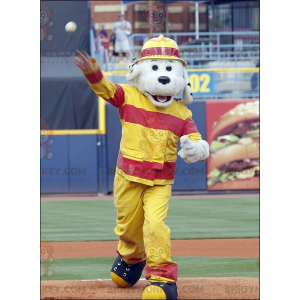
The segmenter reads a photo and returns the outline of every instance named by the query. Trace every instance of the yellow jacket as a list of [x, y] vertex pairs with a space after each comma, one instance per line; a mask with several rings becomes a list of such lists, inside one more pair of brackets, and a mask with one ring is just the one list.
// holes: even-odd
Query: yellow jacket
[[187, 135], [192, 141], [198, 141], [202, 139], [192, 118], [192, 112], [181, 102], [175, 99], [170, 106], [163, 108], [157, 107], [152, 104], [149, 98], [142, 94], [135, 86], [113, 83], [104, 77], [97, 64], [96, 60], [92, 59], [96, 70], [85, 74], [90, 86], [96, 94], [119, 109], [122, 128], [122, 136], [120, 146], [120, 151], [118, 156], [116, 172], [126, 178], [127, 180], [141, 183], [152, 186], [159, 185], [173, 184], [175, 172], [177, 155], [177, 147], [176, 143], [182, 135]]

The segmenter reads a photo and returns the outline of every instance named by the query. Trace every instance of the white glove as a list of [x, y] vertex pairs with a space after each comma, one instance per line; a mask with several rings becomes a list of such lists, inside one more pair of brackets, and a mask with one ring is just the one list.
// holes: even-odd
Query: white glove
[[209, 147], [208, 143], [204, 140], [201, 140], [198, 142], [193, 141], [189, 139], [187, 135], [185, 135], [180, 138], [180, 143], [181, 149], [178, 153], [178, 154], [184, 161], [188, 163], [192, 163], [196, 162], [200, 160], [203, 161], [207, 159], [209, 155]]

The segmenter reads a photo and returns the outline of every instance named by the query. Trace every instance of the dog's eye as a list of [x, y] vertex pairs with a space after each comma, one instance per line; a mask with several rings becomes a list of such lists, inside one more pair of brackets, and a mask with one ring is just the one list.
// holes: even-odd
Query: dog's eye
[[167, 66], [166, 69], [166, 70], [170, 72], [172, 69], [172, 67], [171, 66]]
[[156, 71], [158, 70], [158, 66], [157, 65], [153, 65], [152, 68], [155, 72]]

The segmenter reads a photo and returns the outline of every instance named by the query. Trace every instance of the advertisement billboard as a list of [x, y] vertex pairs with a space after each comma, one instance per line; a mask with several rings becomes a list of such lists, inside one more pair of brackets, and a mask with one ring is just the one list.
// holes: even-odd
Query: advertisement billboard
[[219, 100], [206, 102], [207, 123], [207, 140], [210, 145], [211, 154], [207, 162], [207, 190], [232, 190], [259, 189], [259, 102], [256, 98], [249, 100]]

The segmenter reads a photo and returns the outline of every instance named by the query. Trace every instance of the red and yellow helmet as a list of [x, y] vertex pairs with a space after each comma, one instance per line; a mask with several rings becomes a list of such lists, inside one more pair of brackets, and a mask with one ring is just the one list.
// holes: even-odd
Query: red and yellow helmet
[[187, 62], [181, 59], [180, 58], [179, 49], [177, 44], [174, 40], [165, 37], [161, 34], [159, 37], [153, 38], [147, 41], [144, 45], [141, 52], [141, 58], [136, 61], [133, 63], [137, 63], [140, 61], [147, 59], [168, 59], [177, 60], [181, 61], [186, 67]]

